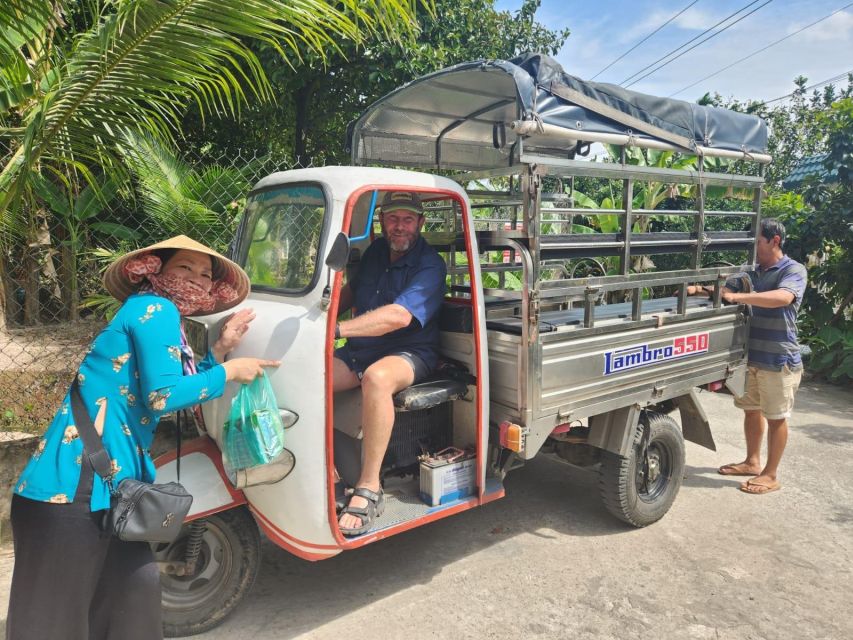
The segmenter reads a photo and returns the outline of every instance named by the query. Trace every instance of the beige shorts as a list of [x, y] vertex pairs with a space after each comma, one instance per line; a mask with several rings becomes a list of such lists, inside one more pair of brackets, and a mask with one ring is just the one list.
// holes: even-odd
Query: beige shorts
[[800, 384], [802, 376], [802, 369], [792, 371], [786, 364], [781, 371], [770, 371], [751, 366], [747, 368], [746, 389], [745, 394], [740, 397], [735, 397], [735, 406], [744, 410], [760, 410], [765, 418], [773, 420], [789, 418], [793, 409], [795, 394]]

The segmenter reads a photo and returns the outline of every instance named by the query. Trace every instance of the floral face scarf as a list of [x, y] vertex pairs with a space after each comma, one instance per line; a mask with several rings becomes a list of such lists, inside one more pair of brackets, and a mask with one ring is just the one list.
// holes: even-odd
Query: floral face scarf
[[161, 274], [162, 264], [160, 258], [152, 254], [143, 254], [128, 261], [124, 269], [130, 281], [136, 285], [145, 279], [154, 292], [172, 301], [177, 307], [181, 315], [185, 316], [201, 312], [211, 312], [219, 302], [229, 303], [238, 297], [236, 290], [224, 281], [215, 281], [209, 292], [197, 284], [174, 273]]

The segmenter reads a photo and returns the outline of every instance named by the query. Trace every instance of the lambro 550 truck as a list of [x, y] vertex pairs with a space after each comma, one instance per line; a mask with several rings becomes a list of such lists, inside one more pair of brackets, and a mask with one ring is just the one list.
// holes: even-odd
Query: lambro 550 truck
[[[223, 467], [220, 446], [235, 388], [204, 406], [206, 433], [183, 448], [181, 480], [196, 498], [179, 541], [158, 548], [167, 634], [184, 636], [216, 626], [244, 597], [258, 572], [260, 535], [303, 559], [320, 560], [503, 498], [505, 474], [542, 455], [598, 472], [604, 507], [630, 526], [647, 526], [665, 515], [679, 491], [685, 463], [685, 439], [713, 449], [712, 429], [697, 400], [696, 389], [742, 386], [749, 316], [745, 307], [721, 305], [720, 288], [740, 268], [731, 265], [753, 262], [766, 143], [766, 126], [758, 117], [646, 95], [569, 76], [550, 58], [530, 53], [512, 61], [487, 60], [461, 64], [418, 79], [375, 102], [351, 125], [348, 138], [354, 166], [287, 170], [262, 179], [252, 190], [231, 252], [252, 278], [252, 292], [247, 303], [258, 315], [236, 355], [254, 355], [283, 361], [270, 375], [284, 424], [286, 451], [276, 462], [235, 474]], [[347, 539], [337, 528], [334, 474], [358, 464], [361, 391], [333, 394], [331, 372], [340, 292], [376, 233], [377, 204], [391, 190], [418, 192], [427, 210], [426, 239], [446, 261], [449, 287], [440, 315], [442, 365], [434, 376], [395, 395], [395, 427], [383, 468], [386, 510], [367, 534]], [[190, 321], [189, 338], [199, 353], [216, 340], [221, 316]], [[615, 161], [599, 162], [584, 157], [595, 142], [618, 148]], [[595, 209], [577, 187], [582, 183], [615, 195]], [[175, 453], [159, 459], [159, 480], [175, 477]], [[687, 296], [687, 286], [698, 282], [714, 289], [710, 299]], [[708, 204], [743, 193], [736, 212]], [[656, 205], [648, 195], [688, 194]]]

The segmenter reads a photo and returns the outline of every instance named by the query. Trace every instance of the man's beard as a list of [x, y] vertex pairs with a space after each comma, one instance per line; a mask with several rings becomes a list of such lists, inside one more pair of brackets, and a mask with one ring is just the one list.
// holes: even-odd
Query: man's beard
[[386, 238], [392, 251], [396, 253], [404, 253], [410, 250], [416, 241], [419, 235], [415, 234], [411, 236], [395, 238], [386, 234]]

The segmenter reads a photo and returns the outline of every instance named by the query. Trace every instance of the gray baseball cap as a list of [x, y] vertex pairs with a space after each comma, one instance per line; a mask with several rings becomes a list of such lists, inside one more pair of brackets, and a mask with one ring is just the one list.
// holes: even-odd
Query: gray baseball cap
[[384, 197], [381, 206], [381, 211], [385, 213], [398, 210], [404, 210], [423, 215], [423, 207], [420, 196], [417, 193], [405, 191], [390, 191]]

